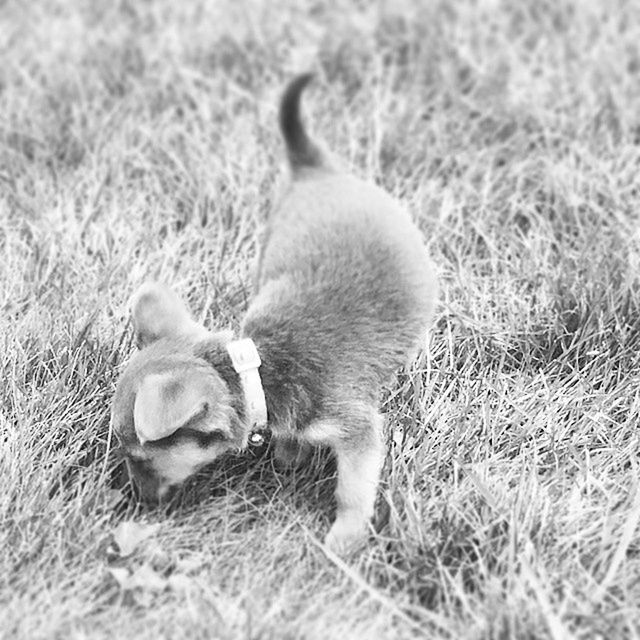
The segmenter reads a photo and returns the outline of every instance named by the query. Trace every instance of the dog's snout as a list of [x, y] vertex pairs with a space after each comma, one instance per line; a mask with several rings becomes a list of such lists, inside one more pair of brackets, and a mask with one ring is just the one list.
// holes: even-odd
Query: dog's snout
[[160, 505], [169, 503], [174, 497], [178, 490], [177, 486], [154, 481], [136, 479], [132, 478], [132, 484], [134, 492], [139, 501], [153, 507]]
[[147, 504], [154, 505], [159, 502], [159, 492], [158, 483], [153, 481], [145, 480], [130, 475], [130, 479], [134, 494], [138, 500]]
[[131, 486], [134, 494], [139, 501], [152, 506], [159, 504], [164, 498], [166, 491], [163, 485], [156, 476], [137, 468], [135, 462], [127, 461], [127, 470]]

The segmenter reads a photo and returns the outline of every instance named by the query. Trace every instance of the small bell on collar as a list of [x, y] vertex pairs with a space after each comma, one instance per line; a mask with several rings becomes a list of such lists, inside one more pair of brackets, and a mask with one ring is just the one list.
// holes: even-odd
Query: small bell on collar
[[265, 442], [265, 436], [263, 430], [253, 430], [249, 435], [248, 441], [249, 445], [253, 447], [257, 447], [262, 446]]

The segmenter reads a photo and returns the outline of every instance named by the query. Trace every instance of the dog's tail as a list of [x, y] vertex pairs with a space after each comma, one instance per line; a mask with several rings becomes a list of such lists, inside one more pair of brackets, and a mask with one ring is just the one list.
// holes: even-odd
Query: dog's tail
[[329, 168], [331, 164], [327, 155], [320, 146], [309, 137], [302, 123], [300, 113], [300, 101], [302, 93], [313, 77], [313, 73], [305, 73], [292, 80], [285, 90], [280, 103], [279, 118], [280, 128], [284, 139], [291, 168], [294, 173], [303, 168]]

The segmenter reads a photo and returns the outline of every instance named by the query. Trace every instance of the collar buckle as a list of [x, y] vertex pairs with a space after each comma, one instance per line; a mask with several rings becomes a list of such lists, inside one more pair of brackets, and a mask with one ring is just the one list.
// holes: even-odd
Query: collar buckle
[[265, 443], [267, 433], [265, 429], [256, 428], [251, 431], [249, 435], [248, 442], [249, 446], [256, 448], [263, 446]]
[[241, 373], [253, 369], [258, 369], [261, 364], [261, 360], [254, 342], [249, 338], [228, 342], [226, 347], [234, 368], [237, 373]]

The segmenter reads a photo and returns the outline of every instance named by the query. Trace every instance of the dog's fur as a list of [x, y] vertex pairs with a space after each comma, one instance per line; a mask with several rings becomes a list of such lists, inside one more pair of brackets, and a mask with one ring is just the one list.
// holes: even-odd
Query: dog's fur
[[[275, 456], [288, 461], [301, 457], [298, 445], [322, 444], [331, 446], [337, 458], [337, 517], [325, 541], [333, 550], [346, 551], [364, 538], [373, 510], [383, 457], [382, 420], [376, 409], [382, 385], [417, 353], [425, 340], [436, 296], [436, 279], [419, 232], [408, 216], [386, 192], [345, 173], [306, 133], [299, 116], [300, 96], [311, 76], [296, 78], [285, 91], [280, 107], [280, 123], [290, 162], [293, 180], [268, 224], [258, 266], [255, 295], [243, 323], [240, 336], [253, 338], [262, 359], [260, 373], [267, 403], [270, 429], [279, 442]], [[192, 319], [182, 302], [167, 287], [146, 284], [133, 296], [133, 322], [140, 349], [122, 375], [113, 402], [112, 423], [128, 456], [129, 472], [144, 497], [157, 499], [225, 451], [246, 446], [251, 425], [247, 424], [242, 388], [224, 347], [234, 337], [229, 333], [210, 333]]]

